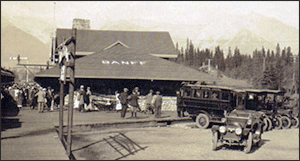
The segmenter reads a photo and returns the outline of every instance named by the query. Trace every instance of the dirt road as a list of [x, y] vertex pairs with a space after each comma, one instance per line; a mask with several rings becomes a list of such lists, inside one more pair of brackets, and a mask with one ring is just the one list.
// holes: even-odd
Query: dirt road
[[[75, 135], [73, 143], [73, 153], [76, 159], [90, 159], [94, 160], [113, 159], [119, 158], [123, 160], [155, 160], [159, 159], [166, 160], [246, 160], [299, 160], [299, 129], [275, 130], [263, 133], [261, 145], [258, 147], [254, 147], [250, 154], [245, 154], [241, 147], [222, 148], [216, 151], [212, 151], [212, 134], [211, 129], [199, 129], [194, 127], [194, 123], [180, 123], [164, 127], [135, 128], [125, 129], [119, 129], [107, 131], [96, 131], [85, 133]], [[131, 154], [122, 147], [116, 150], [103, 139], [108, 139], [113, 136], [117, 135], [120, 131], [140, 146], [146, 148], [140, 151], [137, 146], [131, 145], [131, 150], [138, 150], [135, 154]], [[124, 155], [129, 154], [128, 157]]]

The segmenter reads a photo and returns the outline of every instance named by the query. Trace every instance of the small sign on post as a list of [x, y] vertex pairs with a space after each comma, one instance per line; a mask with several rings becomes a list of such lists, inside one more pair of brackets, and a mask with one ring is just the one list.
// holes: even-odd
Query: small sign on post
[[61, 67], [61, 71], [60, 80], [64, 82], [65, 85], [66, 81], [66, 65], [62, 65]]

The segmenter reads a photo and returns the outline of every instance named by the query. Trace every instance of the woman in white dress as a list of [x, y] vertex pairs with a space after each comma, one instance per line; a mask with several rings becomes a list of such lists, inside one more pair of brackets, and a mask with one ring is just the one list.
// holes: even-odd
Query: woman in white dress
[[118, 97], [119, 95], [118, 91], [115, 91], [116, 103], [116, 111], [121, 111], [122, 109], [122, 107], [120, 101]]

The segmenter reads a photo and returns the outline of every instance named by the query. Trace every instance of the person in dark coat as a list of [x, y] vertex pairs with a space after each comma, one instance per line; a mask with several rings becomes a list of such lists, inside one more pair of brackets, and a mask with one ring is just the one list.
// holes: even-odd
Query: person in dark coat
[[153, 98], [153, 105], [155, 109], [155, 116], [156, 118], [160, 118], [161, 116], [161, 112], [162, 100], [162, 96], [160, 95], [160, 91], [157, 91], [155, 96]]
[[138, 99], [139, 99], [138, 96], [138, 91], [134, 91], [133, 90], [132, 95], [131, 94], [128, 98], [129, 101], [128, 106], [130, 107], [131, 113], [132, 113], [131, 118], [137, 118], [137, 112], [139, 108]]
[[128, 96], [128, 92], [127, 94], [128, 90], [127, 88], [124, 88], [123, 92], [118, 96], [122, 106], [121, 118], [125, 118], [126, 112], [126, 111], [128, 107], [127, 102], [128, 104], [128, 98], [127, 100]]

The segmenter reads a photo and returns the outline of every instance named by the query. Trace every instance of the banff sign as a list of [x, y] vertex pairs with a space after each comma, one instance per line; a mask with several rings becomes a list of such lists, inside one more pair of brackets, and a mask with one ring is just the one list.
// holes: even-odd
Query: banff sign
[[113, 61], [107, 60], [102, 60], [102, 64], [107, 64], [107, 65], [111, 64], [126, 65], [142, 65], [146, 64], [147, 61], [121, 61], [111, 60]]

